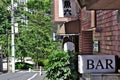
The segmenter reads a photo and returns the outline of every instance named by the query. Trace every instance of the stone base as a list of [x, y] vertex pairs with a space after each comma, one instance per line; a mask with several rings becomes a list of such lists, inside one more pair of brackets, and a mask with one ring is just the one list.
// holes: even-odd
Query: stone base
[[120, 80], [120, 74], [110, 73], [112, 74], [83, 74], [82, 78], [78, 79], [81, 80]]

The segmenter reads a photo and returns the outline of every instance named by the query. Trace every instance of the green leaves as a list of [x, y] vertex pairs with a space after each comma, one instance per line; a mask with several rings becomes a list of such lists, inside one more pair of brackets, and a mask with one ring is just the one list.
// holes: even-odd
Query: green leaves
[[49, 58], [49, 62], [47, 68], [47, 75], [48, 79], [53, 80], [60, 80], [58, 79], [63, 80], [64, 80], [68, 78], [69, 75], [70, 77], [71, 72], [69, 66], [70, 65], [69, 58], [70, 58], [68, 54], [69, 53], [66, 53], [60, 50], [55, 50], [50, 54]]
[[42, 10], [47, 11], [50, 7], [50, 0], [29, 0], [27, 4], [27, 6], [28, 8], [34, 10], [32, 9], [37, 10]]
[[[29, 2], [27, 4], [28, 10], [33, 11], [32, 13], [23, 12], [24, 15], [30, 18], [28, 18], [28, 25], [20, 26], [19, 27], [19, 35], [15, 37], [16, 39], [16, 56], [18, 57], [22, 57], [29, 56], [33, 58], [36, 63], [41, 62], [41, 59], [47, 59], [49, 54], [51, 54], [51, 52], [55, 47], [53, 40], [52, 42], [51, 29], [51, 17], [44, 14], [48, 14], [45, 9], [50, 9], [50, 1], [48, 0], [29, 0]], [[49, 2], [49, 5], [47, 6], [43, 6], [46, 5], [46, 1], [48, 5]], [[45, 8], [46, 7], [48, 8]]]
[[0, 5], [0, 34], [3, 34], [4, 33], [5, 35], [7, 27], [9, 27], [10, 22], [8, 21], [7, 16], [11, 16], [10, 15], [8, 12], [6, 7], [4, 3], [1, 2]]
[[77, 61], [77, 53], [69, 52], [64, 52], [60, 50], [55, 50], [52, 52], [51, 53], [48, 58], [49, 60], [48, 66], [46, 67], [47, 69], [47, 76], [49, 80], [70, 80], [68, 79], [73, 80], [77, 80], [78, 76]]
[[10, 17], [10, 13], [8, 12], [6, 3], [8, 3], [6, 1], [8, 0], [0, 0], [0, 45], [2, 46], [2, 50], [5, 56], [9, 55], [7, 54], [8, 50], [9, 42], [8, 43], [9, 37], [7, 34], [8, 31], [9, 33], [11, 29], [10, 26], [11, 28], [9, 17]]

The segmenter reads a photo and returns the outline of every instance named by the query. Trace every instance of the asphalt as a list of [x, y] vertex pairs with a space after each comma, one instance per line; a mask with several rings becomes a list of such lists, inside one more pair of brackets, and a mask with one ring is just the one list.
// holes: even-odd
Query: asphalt
[[[42, 71], [42, 74], [40, 75], [39, 71], [32, 71], [31, 72], [35, 72], [39, 73], [35, 80], [48, 80], [46, 76], [46, 71]], [[31, 71], [26, 70], [20, 70], [22, 71], [17, 71], [14, 73], [23, 73], [21, 72], [25, 73], [23, 72], [29, 72]], [[7, 73], [11, 73], [12, 72], [2, 71], [4, 72], [0, 72], [0, 75], [7, 74]], [[33, 78], [32, 80], [34, 80]]]

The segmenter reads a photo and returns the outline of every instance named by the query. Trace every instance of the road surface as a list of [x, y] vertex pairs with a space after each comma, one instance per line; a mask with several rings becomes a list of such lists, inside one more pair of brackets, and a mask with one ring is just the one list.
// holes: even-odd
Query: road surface
[[[0, 80], [43, 80], [43, 79], [46, 80], [47, 80], [45, 77], [45, 72], [41, 73], [43, 74], [41, 76], [39, 72], [32, 72], [22, 71], [20, 72], [12, 73], [8, 73], [0, 75]], [[45, 78], [46, 79], [44, 79], [44, 78]]]

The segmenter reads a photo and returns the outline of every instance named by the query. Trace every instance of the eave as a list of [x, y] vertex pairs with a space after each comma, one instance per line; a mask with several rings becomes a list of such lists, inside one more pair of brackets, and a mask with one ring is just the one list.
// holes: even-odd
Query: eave
[[120, 0], [78, 0], [79, 4], [81, 7], [86, 6], [87, 9], [92, 10], [106, 9], [120, 9]]

